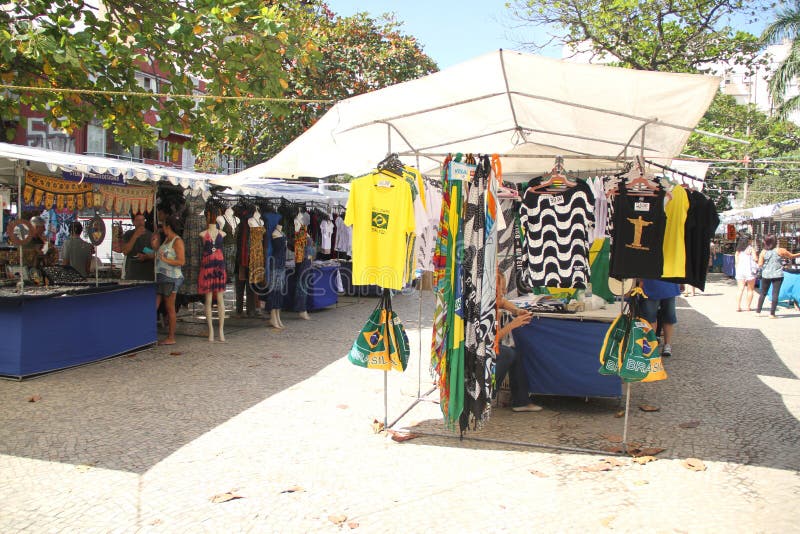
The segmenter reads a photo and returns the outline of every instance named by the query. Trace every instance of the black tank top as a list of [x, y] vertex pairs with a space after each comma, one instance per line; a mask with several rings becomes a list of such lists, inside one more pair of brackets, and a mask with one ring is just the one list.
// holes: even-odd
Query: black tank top
[[663, 268], [663, 242], [666, 219], [664, 208], [664, 194], [663, 190], [657, 192], [656, 196], [640, 196], [628, 194], [622, 182], [619, 186], [619, 192], [614, 201], [614, 236], [611, 253], [610, 276], [620, 279], [627, 278], [645, 278], [656, 279], [661, 277]]

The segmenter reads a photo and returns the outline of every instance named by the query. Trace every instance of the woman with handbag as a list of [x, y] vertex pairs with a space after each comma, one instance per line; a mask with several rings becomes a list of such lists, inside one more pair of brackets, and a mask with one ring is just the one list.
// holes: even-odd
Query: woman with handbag
[[758, 265], [761, 269], [761, 290], [758, 302], [757, 310], [757, 314], [761, 314], [762, 306], [771, 285], [772, 287], [772, 294], [770, 314], [770, 318], [776, 318], [776, 311], [780, 290], [783, 280], [783, 266], [780, 258], [792, 259], [800, 257], [800, 253], [793, 254], [785, 249], [776, 246], [777, 242], [775, 235], [767, 235], [764, 239], [764, 248], [760, 253], [758, 260]]
[[750, 312], [754, 294], [756, 275], [758, 268], [757, 257], [755, 251], [750, 243], [750, 238], [746, 236], [741, 236], [737, 243], [735, 255], [735, 277], [738, 286], [737, 305], [737, 312], [743, 311], [741, 305], [742, 297], [747, 290], [747, 305], [746, 310]]

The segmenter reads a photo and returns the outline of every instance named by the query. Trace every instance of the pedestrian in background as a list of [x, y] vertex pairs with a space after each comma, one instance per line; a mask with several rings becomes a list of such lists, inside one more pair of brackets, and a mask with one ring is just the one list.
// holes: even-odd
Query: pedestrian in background
[[735, 258], [735, 277], [738, 286], [737, 305], [737, 312], [743, 311], [741, 305], [741, 300], [746, 291], [747, 296], [746, 301], [747, 305], [746, 310], [750, 311], [755, 288], [756, 274], [758, 266], [756, 253], [751, 245], [750, 238], [746, 236], [742, 236], [738, 240], [736, 247]]
[[772, 288], [772, 298], [770, 312], [770, 318], [776, 318], [776, 312], [780, 290], [783, 280], [783, 267], [781, 258], [792, 259], [800, 257], [800, 253], [794, 254], [780, 247], [777, 247], [777, 240], [775, 235], [771, 234], [764, 237], [764, 247], [759, 254], [758, 265], [761, 269], [761, 290], [757, 307], [757, 314], [761, 314], [763, 303], [771, 286]]

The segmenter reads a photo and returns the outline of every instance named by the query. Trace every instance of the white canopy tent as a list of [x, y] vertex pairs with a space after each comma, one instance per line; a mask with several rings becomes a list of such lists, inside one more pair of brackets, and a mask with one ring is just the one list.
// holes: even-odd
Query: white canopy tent
[[207, 192], [209, 180], [217, 175], [199, 173], [168, 167], [164, 167], [129, 161], [70, 153], [12, 144], [0, 143], [0, 182], [17, 183], [16, 163], [21, 162], [31, 171], [44, 174], [64, 171], [85, 174], [109, 174], [117, 176], [121, 175], [127, 181], [135, 180], [143, 182], [165, 181], [198, 192]]
[[527, 54], [501, 50], [480, 56], [434, 74], [340, 101], [314, 125], [273, 158], [232, 176], [239, 178], [295, 178], [299, 176], [326, 176], [343, 173], [358, 175], [369, 171], [390, 152], [398, 152], [406, 163], [434, 173], [448, 152], [498, 153], [504, 155], [503, 168], [505, 177], [550, 171], [556, 154], [565, 157], [568, 170], [609, 169], [636, 155], [667, 164], [678, 154], [719, 88], [719, 77], [640, 71], [605, 66], [569, 63]]

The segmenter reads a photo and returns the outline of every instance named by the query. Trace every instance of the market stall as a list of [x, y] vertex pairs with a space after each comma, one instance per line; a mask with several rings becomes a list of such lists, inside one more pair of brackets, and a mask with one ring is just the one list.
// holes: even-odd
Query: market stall
[[[0, 353], [0, 375], [21, 378], [112, 357], [156, 342], [155, 281], [130, 282], [100, 277], [97, 261], [91, 277], [70, 266], [64, 267], [56, 252], [72, 221], [89, 217], [85, 234], [90, 244], [96, 247], [106, 240], [107, 228], [101, 212], [127, 217], [131, 213], [155, 213], [157, 183], [164, 182], [181, 187], [200, 197], [208, 191], [207, 176], [180, 170], [0, 143], [0, 181], [11, 191], [10, 214], [17, 220], [8, 225], [6, 237], [18, 246], [6, 248], [3, 256], [4, 268], [0, 298], [3, 338], [9, 341]], [[32, 236], [33, 226], [23, 218], [37, 216], [45, 230]], [[28, 246], [36, 237], [42, 245]], [[47, 336], [36, 335], [45, 329]]]
[[[432, 366], [436, 374], [443, 414], [449, 427], [480, 424], [488, 412], [492, 357], [485, 349], [493, 345], [479, 324], [493, 320], [495, 243], [499, 234], [492, 205], [497, 178], [521, 183], [558, 167], [571, 171], [619, 173], [634, 159], [666, 165], [677, 155], [718, 89], [719, 80], [713, 77], [636, 71], [593, 65], [580, 65], [500, 50], [422, 78], [339, 102], [322, 118], [271, 160], [239, 173], [241, 178], [266, 177], [326, 176], [341, 173], [370, 176], [385, 174], [386, 154], [399, 154], [399, 165], [388, 165], [389, 175], [403, 172], [391, 170], [406, 165], [437, 176], [442, 170], [442, 215], [436, 240], [433, 283], [437, 295]], [[597, 350], [587, 348], [581, 357], [597, 371]], [[503, 168], [489, 160], [487, 154], [498, 155]], [[542, 321], [567, 321], [556, 317]], [[572, 380], [566, 374], [558, 380]]]

